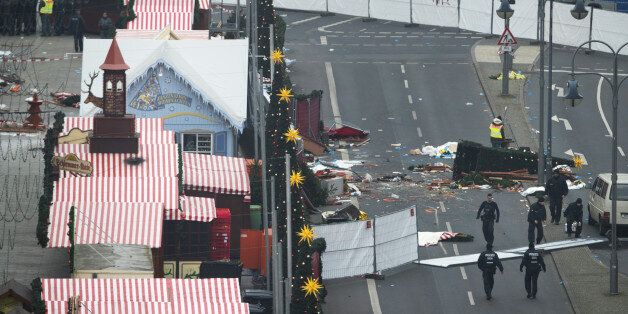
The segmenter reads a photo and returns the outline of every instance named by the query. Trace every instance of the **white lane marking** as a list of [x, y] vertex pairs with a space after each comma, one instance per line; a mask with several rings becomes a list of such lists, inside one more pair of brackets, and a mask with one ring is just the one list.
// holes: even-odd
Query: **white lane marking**
[[411, 105], [413, 102], [413, 100], [411, 95], [408, 95], [408, 101]]
[[619, 152], [622, 156], [623, 157], [625, 157], [625, 154], [622, 148], [623, 147], [618, 146], [617, 148]]
[[417, 120], [417, 115], [415, 111], [413, 109], [412, 114], [413, 120]]
[[439, 241], [439, 243], [438, 241], [439, 245], [441, 248], [444, 254], [444, 255], [448, 255], [448, 253], [445, 248], [443, 244]]
[[325, 45], [329, 44], [327, 42], [327, 37], [325, 36], [320, 36], [321, 45]]
[[422, 138], [423, 136], [422, 132], [420, 127], [417, 127], [417, 132], [419, 137]]
[[467, 276], [464, 266], [463, 268], [461, 265], [460, 269], [463, 280], [467, 280], [468, 279]]
[[570, 122], [566, 119], [562, 118], [559, 118], [557, 115], [553, 115], [551, 119], [556, 122], [563, 122], [567, 131], [573, 130], [572, 129]]
[[447, 212], [446, 211], [446, 209], [444, 203], [445, 202], [439, 201], [440, 208], [443, 213]]
[[453, 244], [453, 247], [454, 253], [456, 256], [460, 255], [459, 252], [457, 245], [458, 244]]
[[470, 305], [474, 306], [472, 305], [475, 305], [475, 302], [471, 291], [467, 291], [470, 304]]
[[354, 20], [361, 18], [359, 17], [355, 17], [346, 20], [334, 23], [320, 27], [318, 27], [318, 31], [323, 32], [333, 32], [325, 29], [327, 28], [350, 22]]
[[404, 75], [405, 73], [405, 66], [403, 65], [401, 65], [401, 71]]
[[374, 314], [382, 314], [382, 313], [379, 301], [377, 290], [374, 279], [367, 279], [367, 283], [370, 300], [372, 308]]
[[331, 62], [325, 62], [326, 75], [327, 75], [332, 110], [334, 116], [335, 122], [341, 124], [342, 122], [338, 104], [336, 86], [332, 67]]
[[290, 24], [291, 25], [297, 25], [301, 24], [314, 20], [321, 18], [321, 16], [315, 16], [313, 17], [307, 18], [302, 20], [296, 21]]
[[408, 81], [406, 80], [404, 80], [404, 85], [406, 89], [409, 88]]
[[613, 134], [604, 114], [602, 107], [601, 98], [601, 91], [602, 87], [603, 79], [601, 76], [597, 87], [597, 104], [600, 115], [602, 118], [604, 124], [608, 132], [608, 135], [613, 136]]
[[448, 231], [448, 232], [452, 232], [452, 230], [451, 226], [449, 222], [446, 222], [446, 227]]
[[439, 226], [438, 211], [439, 210], [436, 210], [434, 211], [435, 215], [435, 222], [437, 226]]
[[558, 91], [557, 93], [557, 97], [564, 97], [564, 88], [556, 86], [556, 84], [552, 84], [552, 90], [556, 90]]

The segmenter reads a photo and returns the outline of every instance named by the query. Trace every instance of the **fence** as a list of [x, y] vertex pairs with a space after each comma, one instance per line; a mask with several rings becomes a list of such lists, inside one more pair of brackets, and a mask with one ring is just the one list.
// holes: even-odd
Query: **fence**
[[342, 278], [373, 273], [385, 270], [414, 261], [418, 259], [418, 224], [415, 206], [384, 216], [374, 218], [370, 220], [315, 226], [314, 231], [317, 238], [325, 238], [328, 247], [322, 256], [323, 271], [322, 278], [327, 279]]
[[[500, 0], [273, 0], [276, 8], [292, 9], [319, 12], [328, 12], [363, 17], [369, 17], [400, 22], [458, 28], [488, 34], [501, 34], [505, 22], [494, 13], [499, 8]], [[554, 43], [564, 45], [577, 46], [588, 40], [589, 30], [589, 25], [591, 14], [583, 20], [576, 20], [570, 15], [573, 4], [554, 3]], [[608, 42], [611, 46], [617, 48], [622, 44], [628, 41], [628, 32], [623, 31], [628, 29], [628, 17], [625, 13], [602, 10], [595, 10], [592, 28], [592, 38]], [[515, 12], [510, 21], [510, 28], [514, 35], [520, 38], [537, 39], [538, 0], [518, 0], [512, 7]], [[549, 33], [549, 13], [545, 14], [546, 33]], [[608, 51], [598, 44], [593, 44], [591, 49]], [[238, 0], [224, 0], [224, 4], [235, 4]], [[546, 3], [546, 12], [549, 12], [549, 3]]]

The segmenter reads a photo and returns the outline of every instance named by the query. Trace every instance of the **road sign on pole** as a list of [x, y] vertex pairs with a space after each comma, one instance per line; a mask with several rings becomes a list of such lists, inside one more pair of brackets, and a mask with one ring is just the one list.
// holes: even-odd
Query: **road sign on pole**
[[498, 42], [498, 45], [512, 45], [517, 44], [517, 41], [513, 34], [510, 32], [509, 28], [505, 28]]

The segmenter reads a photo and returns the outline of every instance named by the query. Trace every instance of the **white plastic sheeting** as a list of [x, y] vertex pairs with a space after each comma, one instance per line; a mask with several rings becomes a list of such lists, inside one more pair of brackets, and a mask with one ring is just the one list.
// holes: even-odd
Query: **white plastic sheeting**
[[407, 263], [418, 260], [418, 246], [416, 214], [416, 208], [413, 207], [408, 209], [382, 217], [377, 217], [375, 220], [376, 261], [376, 270], [380, 271], [392, 268]]
[[444, 3], [438, 2], [438, 4], [433, 0], [413, 0], [412, 3], [413, 17], [414, 23], [431, 25], [449, 27], [458, 27], [458, 14], [457, 1], [453, 0], [445, 1]]
[[325, 238], [327, 245], [327, 249], [322, 255], [323, 270], [322, 277], [326, 279], [331, 279], [363, 275], [374, 271], [373, 247], [374, 241], [373, 232], [373, 228], [367, 228], [367, 221], [352, 222], [315, 226], [314, 233], [317, 238]]
[[[274, 0], [274, 6], [279, 8], [300, 10], [313, 11], [326, 11], [326, 0]], [[241, 5], [246, 1], [241, 0]], [[235, 2], [237, 0], [230, 0]]]
[[[461, 1], [460, 6], [460, 28], [482, 33], [491, 33], [491, 16], [493, 15], [492, 6], [492, 0], [475, 0], [471, 1]], [[493, 24], [499, 23], [503, 21], [496, 15], [493, 16]]]
[[[355, 16], [364, 17], [369, 17], [369, 0], [328, 0], [328, 7], [330, 12]], [[371, 5], [373, 1], [375, 1], [371, 0]]]
[[[379, 19], [395, 21], [399, 22], [410, 23], [410, 0], [378, 0], [376, 1], [371, 1], [371, 6], [370, 11], [371, 13], [371, 17]], [[413, 18], [414, 22], [416, 20]]]

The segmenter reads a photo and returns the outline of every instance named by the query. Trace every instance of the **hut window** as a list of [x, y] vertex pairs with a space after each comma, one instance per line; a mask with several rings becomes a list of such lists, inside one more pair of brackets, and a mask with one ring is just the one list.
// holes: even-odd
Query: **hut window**
[[117, 92], [121, 92], [125, 89], [123, 89], [123, 85], [122, 81], [119, 80], [116, 84], [116, 90]]
[[111, 81], [107, 81], [106, 84], [106, 91], [112, 91], [113, 87], [112, 88], [112, 83]]

